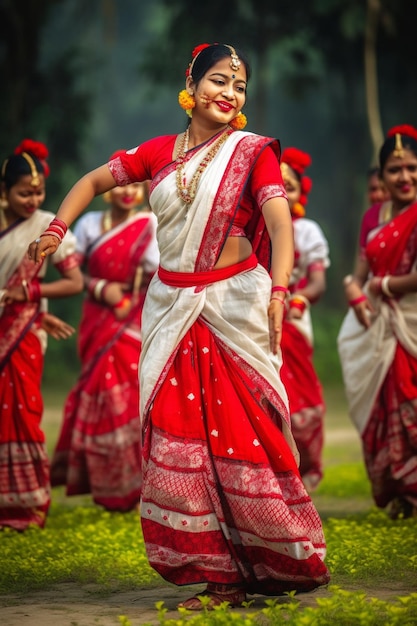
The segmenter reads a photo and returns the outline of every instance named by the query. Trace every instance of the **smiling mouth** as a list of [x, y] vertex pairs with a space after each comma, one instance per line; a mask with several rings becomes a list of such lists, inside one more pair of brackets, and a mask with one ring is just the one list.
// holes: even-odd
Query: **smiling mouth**
[[222, 101], [215, 101], [216, 104], [222, 111], [227, 112], [228, 112], [234, 109], [235, 107], [229, 103]]

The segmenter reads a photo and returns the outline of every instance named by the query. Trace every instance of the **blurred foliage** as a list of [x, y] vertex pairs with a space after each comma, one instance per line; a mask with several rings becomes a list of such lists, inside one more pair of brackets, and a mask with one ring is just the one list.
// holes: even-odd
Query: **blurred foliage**
[[[322, 376], [338, 377], [335, 337], [345, 306], [340, 278], [352, 268], [361, 214], [366, 207], [365, 195], [366, 175], [373, 153], [366, 111], [364, 75], [364, 30], [369, 0], [312, 0], [307, 3], [266, 0], [213, 0], [208, 4], [187, 0], [90, 0], [0, 0], [0, 67], [4, 87], [0, 101], [0, 144], [5, 158], [25, 135], [45, 142], [49, 146], [51, 171], [45, 208], [54, 211], [71, 184], [87, 170], [103, 163], [116, 149], [131, 147], [156, 134], [175, 133], [183, 130], [186, 117], [177, 104], [177, 92], [182, 88], [192, 49], [201, 42], [226, 41], [248, 52], [253, 68], [246, 109], [249, 130], [280, 138], [283, 146], [295, 145], [312, 154], [313, 163], [308, 172], [314, 182], [306, 214], [320, 223], [330, 243], [331, 266], [328, 272], [328, 289], [315, 315], [317, 366]], [[417, 97], [413, 11], [415, 0], [374, 0], [380, 11], [376, 44], [381, 118], [384, 130], [397, 123], [417, 124], [415, 104]], [[74, 341], [57, 343], [51, 340], [45, 376], [55, 375], [62, 368], [71, 372], [76, 365]], [[68, 320], [78, 320], [80, 299], [74, 298], [50, 304]], [[94, 200], [91, 208], [101, 207], [101, 199]]]

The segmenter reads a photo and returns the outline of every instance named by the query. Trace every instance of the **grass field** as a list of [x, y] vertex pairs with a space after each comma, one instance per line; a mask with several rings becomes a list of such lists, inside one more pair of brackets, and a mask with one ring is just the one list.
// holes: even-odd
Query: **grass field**
[[[360, 440], [347, 415], [345, 397], [340, 387], [325, 390], [327, 408], [325, 448], [324, 452], [325, 476], [313, 499], [322, 517], [328, 548], [326, 561], [332, 576], [331, 586], [314, 593], [278, 601], [256, 599], [252, 607], [190, 616], [179, 615], [175, 608], [177, 602], [190, 594], [188, 589], [170, 587], [148, 566], [137, 512], [111, 514], [94, 505], [89, 496], [67, 498], [61, 488], [53, 490], [53, 501], [45, 530], [34, 529], [21, 534], [7, 531], [0, 535], [1, 564], [0, 576], [0, 623], [5, 626], [130, 626], [146, 625], [181, 626], [185, 625], [210, 626], [233, 623], [237, 626], [311, 625], [362, 626], [408, 626], [417, 623], [417, 518], [393, 521], [373, 506], [368, 480], [362, 461]], [[44, 427], [50, 452], [54, 446], [59, 429], [64, 394], [55, 390], [46, 390]]]

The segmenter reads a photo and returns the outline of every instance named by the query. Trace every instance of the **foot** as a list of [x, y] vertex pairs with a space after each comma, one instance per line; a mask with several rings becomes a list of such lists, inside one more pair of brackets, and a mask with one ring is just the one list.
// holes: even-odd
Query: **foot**
[[403, 519], [408, 518], [413, 516], [413, 510], [414, 508], [412, 504], [404, 498], [398, 497], [391, 501], [387, 509], [388, 515], [392, 520]]
[[[205, 609], [208, 610], [212, 610], [226, 601], [231, 608], [240, 607], [246, 600], [246, 594], [244, 589], [240, 587], [232, 587], [224, 585], [209, 584], [204, 591], [178, 604], [178, 608], [183, 608], [196, 611]], [[207, 602], [202, 599], [208, 597], [209, 601]]]

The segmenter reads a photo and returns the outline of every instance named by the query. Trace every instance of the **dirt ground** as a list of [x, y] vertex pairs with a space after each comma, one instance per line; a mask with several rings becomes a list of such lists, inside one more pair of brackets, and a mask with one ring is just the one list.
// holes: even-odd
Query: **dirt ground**
[[[201, 591], [203, 587], [190, 587], [178, 588], [171, 586], [116, 593], [103, 597], [102, 593], [98, 594], [94, 587], [68, 583], [55, 586], [50, 590], [21, 595], [1, 596], [0, 601], [0, 626], [120, 626], [118, 616], [123, 615], [127, 616], [133, 626], [148, 624], [157, 625], [159, 621], [155, 603], [162, 600], [168, 610], [165, 617], [173, 619], [181, 617], [176, 609], [177, 604], [197, 591]], [[361, 592], [365, 591], [368, 596], [386, 600], [394, 599], [401, 595], [407, 595], [414, 591], [392, 583], [387, 587], [381, 587], [366, 589], [360, 588]], [[330, 596], [331, 592], [324, 587], [315, 591], [297, 596], [301, 607], [316, 606], [316, 599]], [[253, 601], [252, 610], [260, 610], [264, 605], [265, 597], [258, 596], [248, 598]], [[251, 608], [232, 609], [244, 613], [250, 612]], [[348, 588], [344, 586], [344, 590], [355, 591], [355, 587]], [[287, 600], [282, 597], [282, 603]]]

